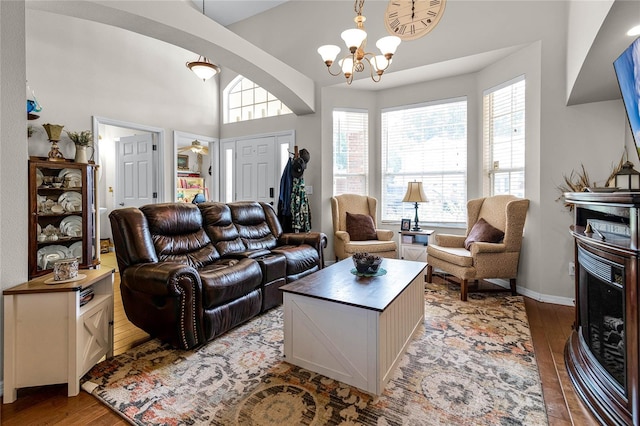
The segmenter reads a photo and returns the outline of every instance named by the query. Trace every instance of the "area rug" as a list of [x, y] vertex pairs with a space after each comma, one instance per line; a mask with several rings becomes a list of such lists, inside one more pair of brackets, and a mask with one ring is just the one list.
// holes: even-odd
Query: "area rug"
[[83, 387], [133, 424], [142, 425], [349, 425], [547, 425], [547, 418], [524, 305], [522, 297], [502, 294], [470, 294], [468, 303], [459, 301], [459, 290], [451, 291], [447, 285], [429, 284], [425, 292], [425, 319], [381, 396], [375, 396], [315, 373], [289, 364], [283, 360], [283, 311], [278, 308], [258, 317], [208, 344], [193, 351], [179, 351], [153, 340], [97, 365], [83, 379]]

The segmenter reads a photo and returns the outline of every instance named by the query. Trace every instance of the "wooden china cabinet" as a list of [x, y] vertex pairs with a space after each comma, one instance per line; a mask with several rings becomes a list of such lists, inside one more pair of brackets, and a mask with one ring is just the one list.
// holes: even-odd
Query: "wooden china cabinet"
[[96, 171], [98, 166], [94, 164], [76, 163], [68, 160], [62, 161], [48, 161], [44, 158], [32, 157], [29, 161], [29, 227], [28, 236], [29, 258], [29, 280], [52, 272], [55, 261], [62, 258], [77, 257], [79, 261], [79, 268], [86, 269], [95, 267], [99, 264], [98, 251], [99, 238], [97, 234], [96, 217]]

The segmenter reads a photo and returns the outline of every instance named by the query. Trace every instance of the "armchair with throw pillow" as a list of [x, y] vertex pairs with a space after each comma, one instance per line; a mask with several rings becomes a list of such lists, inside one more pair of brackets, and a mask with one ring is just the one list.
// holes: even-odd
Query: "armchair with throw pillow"
[[530, 201], [510, 195], [498, 195], [490, 197], [470, 200], [467, 205], [468, 218], [466, 236], [458, 235], [440, 234], [436, 235], [436, 244], [427, 245], [427, 282], [431, 283], [433, 268], [437, 268], [454, 276], [460, 280], [461, 292], [461, 300], [466, 301], [468, 292], [468, 281], [489, 278], [498, 278], [509, 279], [512, 294], [516, 295], [516, 281], [525, 220]]
[[336, 259], [341, 260], [359, 252], [366, 252], [389, 258], [397, 258], [397, 245], [394, 239], [394, 234], [392, 230], [376, 229], [376, 219], [377, 200], [372, 197], [353, 194], [343, 194], [332, 197], [331, 201], [334, 235], [334, 248]]

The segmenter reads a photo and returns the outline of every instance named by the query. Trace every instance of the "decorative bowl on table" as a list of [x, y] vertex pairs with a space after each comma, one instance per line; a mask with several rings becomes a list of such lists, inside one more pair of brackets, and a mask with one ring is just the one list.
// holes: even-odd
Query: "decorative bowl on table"
[[376, 274], [378, 271], [382, 262], [382, 258], [379, 256], [367, 253], [355, 253], [352, 257], [353, 262], [356, 269], [359, 274]]

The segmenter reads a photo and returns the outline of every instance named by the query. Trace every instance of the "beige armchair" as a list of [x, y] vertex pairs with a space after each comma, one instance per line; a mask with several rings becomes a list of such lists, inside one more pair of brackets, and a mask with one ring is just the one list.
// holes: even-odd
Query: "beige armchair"
[[[373, 253], [380, 256], [390, 258], [397, 258], [397, 245], [394, 239], [394, 233], [390, 230], [377, 229], [376, 224], [376, 218], [377, 200], [372, 197], [353, 194], [342, 194], [331, 198], [332, 213], [334, 234], [334, 251], [337, 260], [341, 260], [359, 252], [366, 252]], [[352, 214], [369, 216], [373, 221], [372, 226], [376, 239], [354, 241], [347, 231], [347, 212]]]
[[[510, 279], [511, 294], [516, 295], [516, 281], [525, 220], [529, 204], [529, 200], [509, 195], [500, 195], [491, 197], [470, 200], [467, 205], [468, 218], [466, 235], [436, 234], [436, 244], [427, 245], [427, 282], [431, 282], [434, 268], [447, 272], [460, 280], [461, 292], [461, 300], [467, 301], [469, 280], [496, 278]], [[505, 236], [498, 242], [488, 242], [492, 230], [494, 239], [500, 239], [501, 230]], [[481, 217], [491, 226], [482, 225]], [[465, 247], [465, 242], [469, 238], [468, 250]]]

